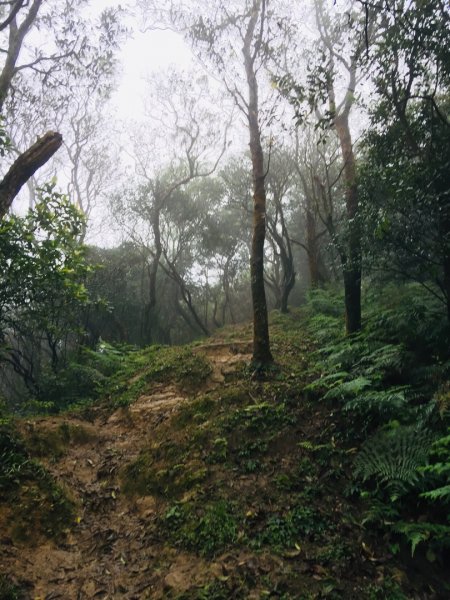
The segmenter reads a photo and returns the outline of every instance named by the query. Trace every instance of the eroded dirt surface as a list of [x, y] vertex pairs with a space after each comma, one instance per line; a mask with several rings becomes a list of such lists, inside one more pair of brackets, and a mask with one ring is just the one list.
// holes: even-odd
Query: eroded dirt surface
[[[168, 418], [188, 398], [173, 385], [156, 384], [150, 394], [140, 396], [129, 408], [109, 414], [100, 409], [93, 413], [91, 422], [81, 422], [88, 435], [82, 444], [70, 444], [67, 454], [56, 461], [43, 461], [48, 469], [65, 488], [79, 507], [76, 522], [67, 524], [67, 535], [64, 543], [55, 544], [47, 541], [33, 547], [15, 545], [9, 537], [2, 534], [1, 565], [3, 571], [11, 574], [21, 587], [28, 589], [28, 598], [52, 600], [123, 598], [131, 599], [154, 598], [166, 598], [172, 589], [178, 593], [205, 579], [208, 574], [212, 577], [221, 575], [225, 563], [207, 563], [199, 558], [167, 548], [162, 540], [154, 539], [150, 525], [155, 518], [158, 507], [158, 498], [149, 496], [133, 500], [121, 495], [119, 483], [120, 469], [135, 458], [143, 447], [151, 443], [152, 433], [157, 425]], [[204, 354], [210, 360], [213, 370], [205, 389], [220, 386], [227, 374], [231, 373], [239, 363], [250, 360], [251, 343], [247, 342], [231, 343], [219, 342], [196, 347], [195, 351]], [[27, 422], [26, 427], [55, 428], [63, 422], [80, 427], [80, 420], [60, 417]], [[241, 562], [245, 565], [246, 558], [241, 556]]]

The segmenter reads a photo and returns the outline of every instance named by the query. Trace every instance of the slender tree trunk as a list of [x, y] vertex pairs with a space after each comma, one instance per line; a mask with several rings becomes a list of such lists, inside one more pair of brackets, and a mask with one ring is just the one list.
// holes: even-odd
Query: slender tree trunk
[[146, 343], [150, 343], [154, 342], [154, 332], [153, 332], [156, 316], [157, 294], [156, 290], [157, 284], [157, 278], [158, 270], [162, 254], [162, 248], [160, 230], [160, 209], [159, 204], [155, 201], [156, 206], [153, 211], [151, 222], [154, 238], [155, 249], [149, 269], [149, 299], [145, 309], [145, 331]]
[[227, 308], [233, 325], [236, 322], [232, 305], [230, 289], [229, 273], [230, 267], [230, 263], [233, 257], [229, 256], [226, 261], [224, 269], [223, 282], [223, 287], [225, 299], [223, 310], [223, 324], [225, 324], [226, 310]]
[[281, 208], [280, 216], [282, 227], [282, 237], [284, 240], [283, 248], [281, 250], [281, 255], [283, 267], [283, 285], [281, 303], [281, 313], [288, 313], [288, 300], [290, 293], [295, 286], [296, 276], [294, 265], [294, 259], [289, 235], [285, 221], [283, 211]]
[[356, 175], [356, 163], [348, 121], [348, 117], [345, 113], [335, 118], [335, 126], [340, 142], [342, 155], [344, 163], [344, 174], [346, 190], [346, 208], [348, 232], [347, 252], [343, 255], [342, 260], [344, 278], [346, 321], [346, 328], [347, 334], [351, 334], [361, 329], [361, 244], [360, 229], [358, 221], [358, 193]]
[[450, 326], [450, 255], [446, 261], [444, 265], [444, 286], [446, 298], [447, 319]]
[[[319, 286], [321, 280], [319, 266], [319, 261], [316, 226], [316, 220], [313, 212], [309, 206], [307, 206], [306, 213], [306, 240], [308, 264], [310, 279], [310, 286], [315, 289]], [[307, 205], [311, 201], [307, 199]]]
[[194, 306], [191, 293], [187, 287], [182, 277], [177, 270], [174, 263], [169, 260], [166, 253], [163, 250], [166, 266], [161, 265], [166, 273], [177, 285], [182, 298], [190, 314], [198, 328], [205, 336], [209, 336], [210, 334], [208, 329], [205, 323], [203, 323]]
[[[264, 246], [266, 231], [266, 196], [264, 162], [259, 122], [258, 86], [255, 70], [255, 54], [252, 46], [253, 36], [261, 7], [261, 2], [257, 1], [254, 6], [244, 40], [243, 52], [249, 95], [247, 116], [250, 136], [250, 147], [253, 176], [253, 232], [251, 250], [251, 285], [253, 316], [253, 360], [256, 365], [261, 366], [271, 364], [273, 360], [270, 347], [267, 306], [264, 282]], [[261, 44], [261, 40], [257, 40], [256, 44]]]
[[217, 297], [214, 298], [212, 317], [212, 321], [215, 328], [220, 328], [221, 326], [217, 319], [218, 305]]
[[2, 112], [4, 103], [7, 97], [13, 79], [17, 72], [16, 65], [24, 39], [28, 33], [36, 18], [43, 0], [34, 0], [29, 8], [27, 13], [20, 26], [17, 25], [16, 17], [22, 7], [25, 7], [25, 3], [16, 10], [13, 9], [10, 14], [11, 20], [7, 19], [9, 26], [9, 32], [8, 47], [6, 51], [6, 58], [0, 76], [0, 112]]
[[450, 206], [447, 205], [447, 194], [444, 193], [441, 198], [444, 198], [444, 202], [441, 201], [441, 218], [439, 226], [440, 234], [440, 238], [443, 242], [444, 245], [442, 258], [443, 270], [443, 279], [441, 287], [445, 297], [447, 312], [447, 318], [450, 325]]
[[278, 297], [277, 298], [277, 306], [284, 315], [288, 312], [288, 298], [295, 284], [295, 277], [294, 262], [290, 240], [281, 209], [280, 214], [282, 229], [281, 236], [277, 231], [275, 226], [271, 228], [271, 235], [279, 250], [279, 257], [281, 264], [282, 275], [281, 278], [281, 284]]
[[285, 314], [289, 312], [288, 305], [288, 299], [291, 292], [295, 284], [295, 273], [292, 267], [288, 269], [290, 270], [284, 272], [284, 277], [283, 281], [282, 292], [280, 302], [280, 309], [281, 313]]

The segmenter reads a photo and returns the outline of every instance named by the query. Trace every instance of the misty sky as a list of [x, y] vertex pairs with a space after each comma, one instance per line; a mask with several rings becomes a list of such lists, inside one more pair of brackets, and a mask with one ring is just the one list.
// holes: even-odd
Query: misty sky
[[[125, 118], [132, 116], [136, 117], [142, 113], [142, 101], [145, 91], [145, 77], [155, 71], [165, 69], [174, 63], [181, 69], [189, 67], [192, 63], [192, 56], [190, 48], [186, 45], [180, 35], [168, 30], [151, 30], [143, 31], [142, 22], [138, 14], [130, 14], [127, 18], [127, 24], [131, 32], [130, 37], [124, 43], [119, 53], [119, 57], [121, 64], [121, 73], [119, 77], [118, 88], [114, 96], [113, 102], [117, 107], [120, 117]], [[119, 0], [96, 0], [90, 10], [95, 14], [108, 7], [126, 6]]]

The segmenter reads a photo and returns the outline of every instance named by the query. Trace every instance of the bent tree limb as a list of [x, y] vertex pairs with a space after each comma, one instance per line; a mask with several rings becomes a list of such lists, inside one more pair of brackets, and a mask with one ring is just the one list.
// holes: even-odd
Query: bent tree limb
[[44, 136], [40, 138], [27, 150], [18, 157], [0, 183], [0, 221], [4, 217], [22, 187], [34, 174], [42, 166], [52, 157], [61, 146], [63, 141], [61, 133], [49, 131]]

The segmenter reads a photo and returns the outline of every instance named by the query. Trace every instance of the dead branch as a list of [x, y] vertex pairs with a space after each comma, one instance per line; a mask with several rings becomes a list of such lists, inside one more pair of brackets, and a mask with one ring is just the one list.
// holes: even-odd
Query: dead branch
[[33, 176], [35, 172], [47, 162], [56, 152], [61, 146], [63, 141], [61, 133], [49, 131], [35, 142], [32, 146], [18, 157], [0, 183], [0, 219], [2, 219], [9, 209], [14, 199], [17, 195], [24, 184]]

